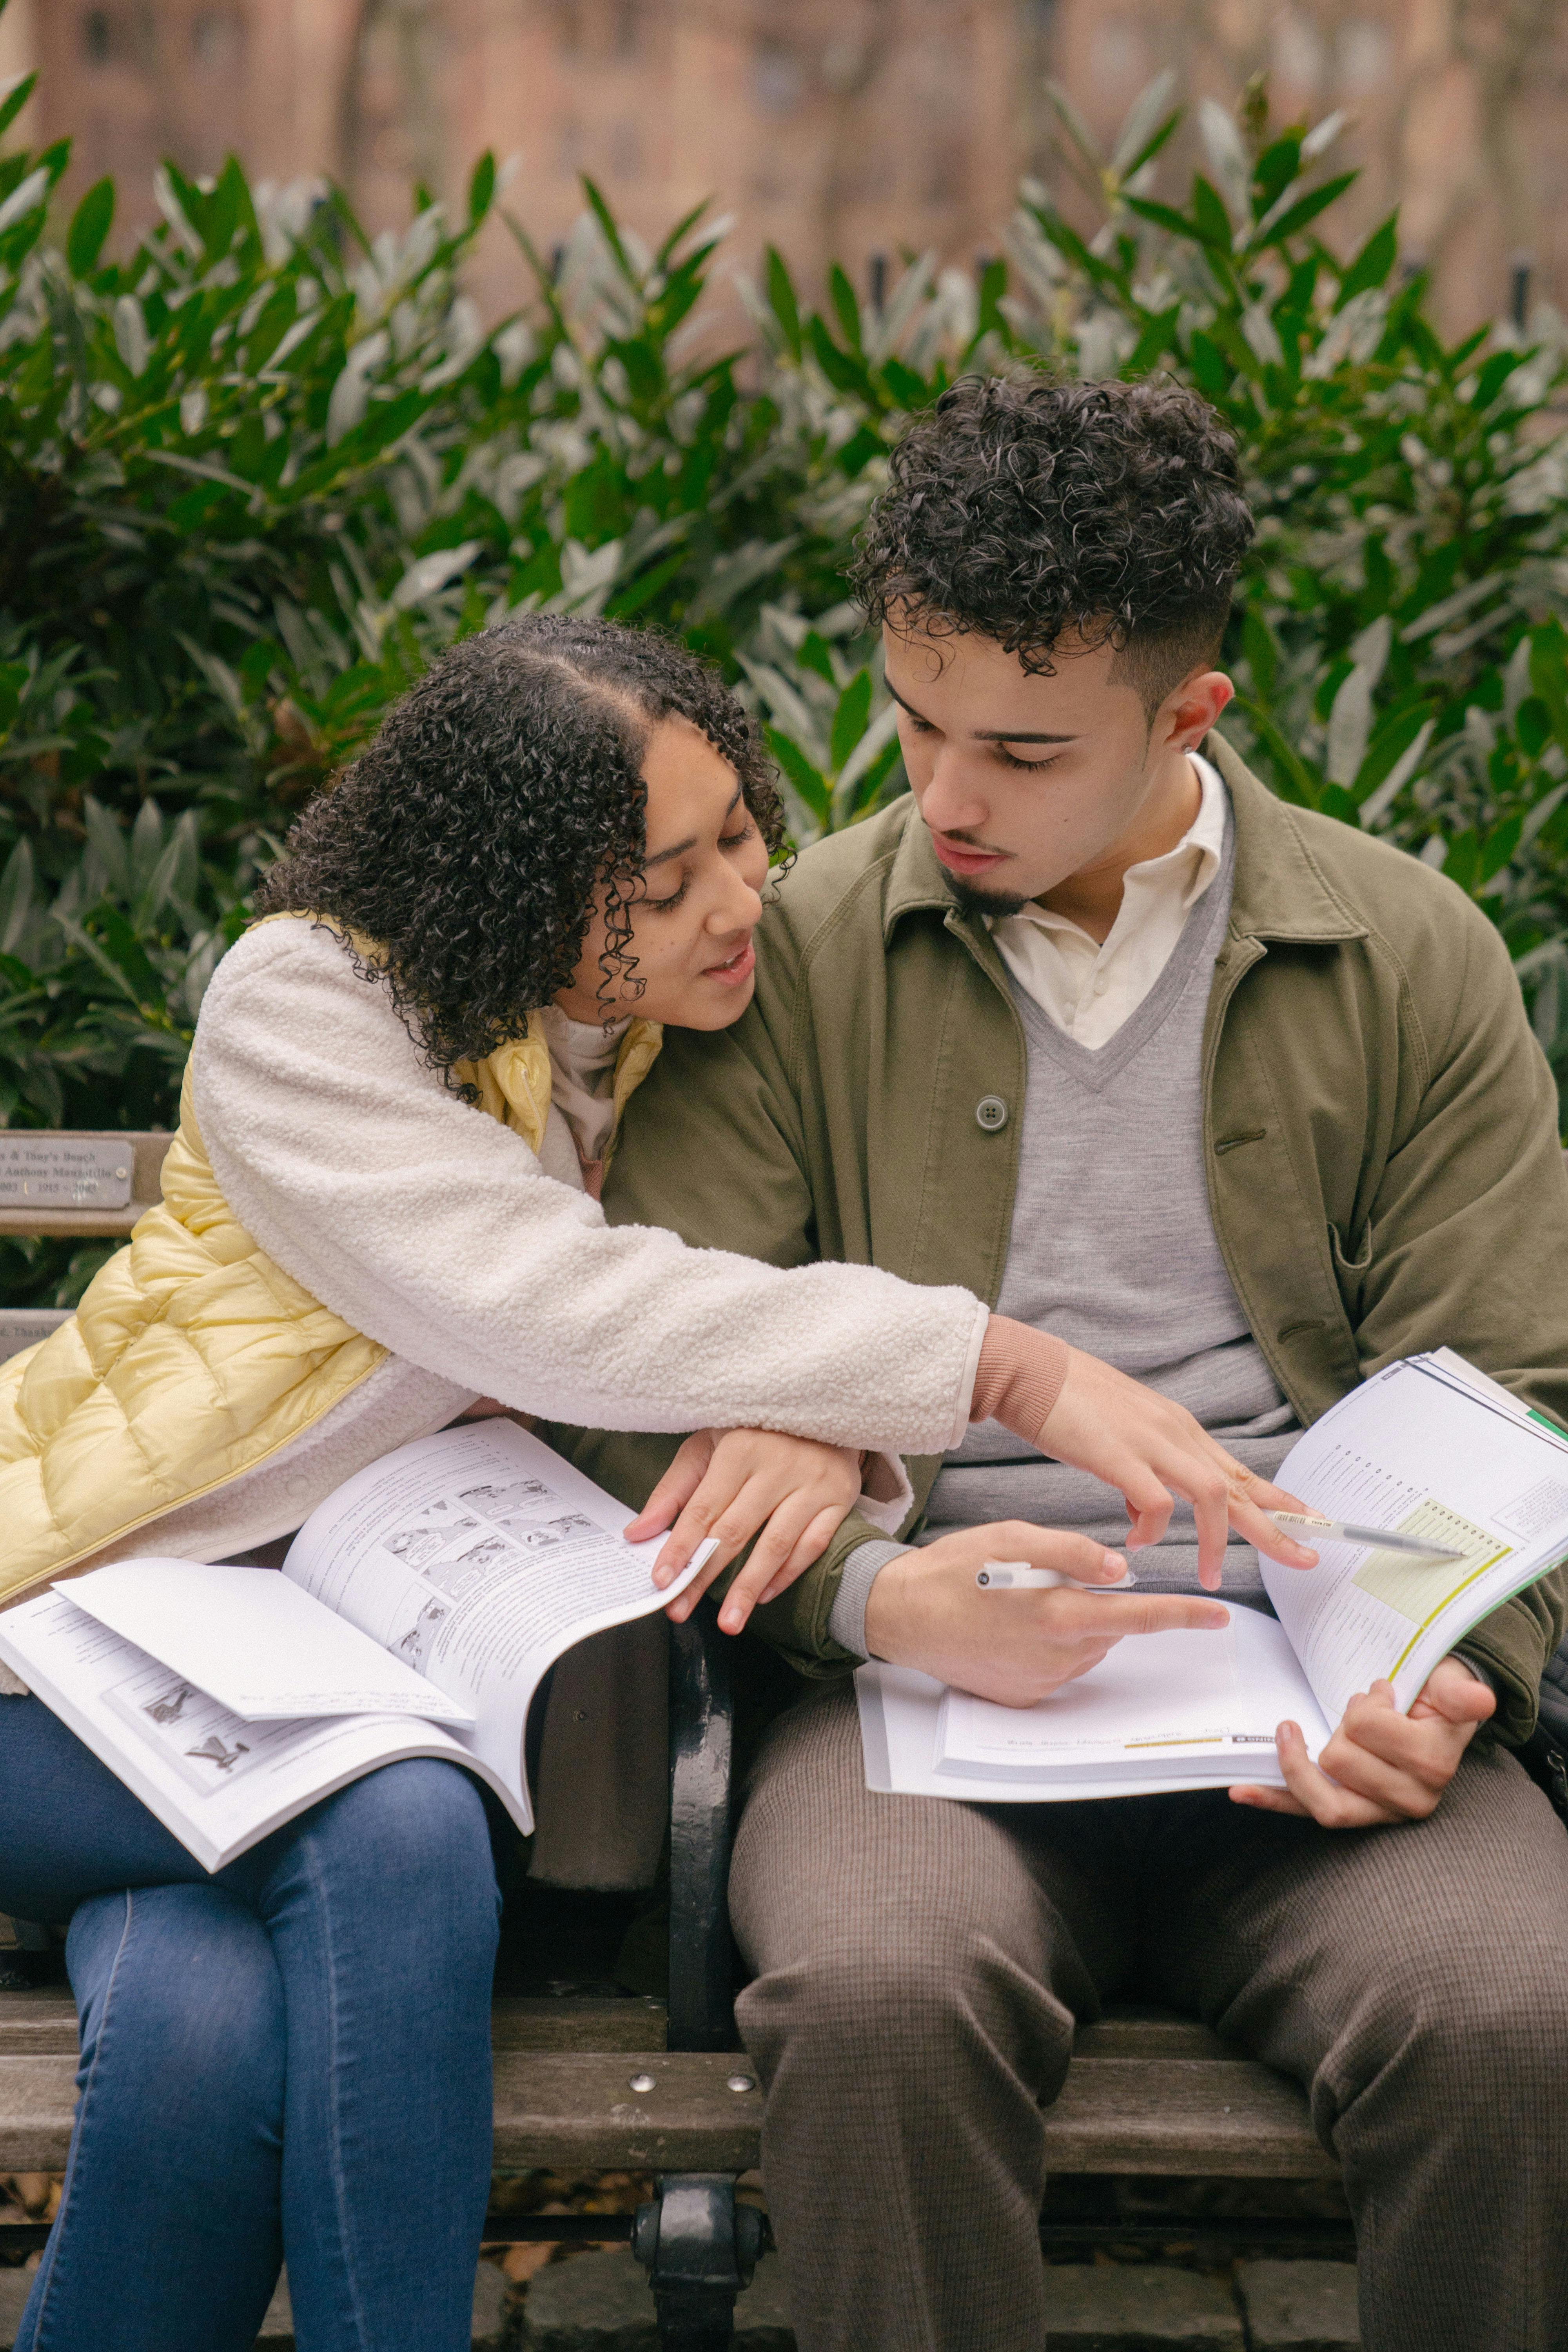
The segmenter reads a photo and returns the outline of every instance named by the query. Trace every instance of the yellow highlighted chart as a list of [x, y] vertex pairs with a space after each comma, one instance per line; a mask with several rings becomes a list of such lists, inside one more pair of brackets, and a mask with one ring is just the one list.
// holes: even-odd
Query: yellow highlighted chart
[[1411, 1555], [1386, 1550], [1373, 1550], [1352, 1580], [1356, 1586], [1379, 1600], [1419, 1628], [1427, 1624], [1461, 1590], [1510, 1554], [1513, 1549], [1436, 1499], [1427, 1496], [1397, 1523], [1397, 1533], [1430, 1540], [1436, 1546], [1463, 1552], [1459, 1560], [1425, 1561]]

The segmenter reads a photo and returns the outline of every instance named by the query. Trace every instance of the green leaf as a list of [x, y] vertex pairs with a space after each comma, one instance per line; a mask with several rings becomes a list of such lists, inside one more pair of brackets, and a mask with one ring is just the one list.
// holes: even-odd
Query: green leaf
[[83, 794], [83, 820], [89, 846], [94, 851], [107, 878], [108, 887], [121, 898], [129, 897], [132, 887], [130, 858], [125, 836], [109, 811], [90, 793]]
[[809, 630], [795, 655], [798, 666], [813, 672], [831, 686], [836, 686], [836, 677], [831, 656], [827, 644], [816, 630]]
[[1282, 245], [1303, 229], [1352, 184], [1358, 174], [1353, 171], [1340, 175], [1309, 193], [1275, 222], [1262, 241], [1267, 247]]
[[864, 424], [837, 453], [836, 463], [847, 478], [853, 479], [869, 461], [882, 454], [884, 446], [881, 435], [869, 424]]
[[16, 844], [0, 876], [0, 954], [8, 957], [21, 945], [32, 908], [34, 889], [34, 864], [30, 844], [24, 837]]
[[787, 345], [796, 361], [802, 356], [803, 340], [797, 299], [787, 266], [775, 247], [770, 244], [766, 249], [766, 280], [769, 303], [784, 334]]
[[830, 763], [835, 775], [842, 770], [865, 732], [869, 719], [872, 688], [869, 668], [863, 668], [851, 679], [839, 697], [832, 723], [829, 751]]
[[929, 382], [897, 356], [883, 361], [880, 370], [881, 379], [898, 407], [911, 410], [922, 406], [938, 394], [940, 383]]
[[1552, 722], [1546, 705], [1539, 696], [1531, 695], [1521, 703], [1515, 716], [1514, 726], [1518, 739], [1531, 759], [1537, 759], [1552, 737]]
[[1300, 163], [1300, 136], [1295, 132], [1289, 132], [1265, 149], [1258, 157], [1253, 172], [1253, 207], [1255, 218], [1261, 219], [1279, 199], [1299, 173]]
[[1175, 343], [1182, 306], [1178, 303], [1148, 318], [1142, 329], [1138, 341], [1121, 372], [1123, 378], [1131, 380], [1148, 373], [1161, 361]]
[[809, 322], [808, 331], [814, 355], [824, 373], [836, 389], [872, 401], [876, 396], [865, 363], [857, 355], [845, 352], [836, 344], [820, 317], [814, 313]]
[[854, 815], [858, 817], [873, 812], [880, 803], [884, 785], [901, 760], [902, 747], [896, 736], [874, 757], [856, 788]]
[[[164, 830], [162, 813], [154, 800], [146, 797], [142, 803], [131, 832], [129, 856], [130, 896], [138, 899], [145, 897], [149, 881], [163, 856], [164, 845]], [[142, 928], [146, 918], [138, 918], [137, 929]]]
[[1258, 698], [1266, 703], [1272, 699], [1278, 658], [1278, 649], [1273, 635], [1260, 611], [1249, 603], [1244, 614], [1242, 626], [1243, 651], [1247, 661]]
[[1233, 250], [1234, 235], [1229, 215], [1220, 195], [1208, 180], [1201, 174], [1194, 176], [1192, 191], [1192, 216], [1196, 234], [1205, 246], [1227, 255]]
[[829, 269], [828, 285], [831, 302], [846, 341], [858, 352], [863, 349], [863, 341], [860, 307], [853, 289], [843, 268], [836, 263]]
[[1483, 883], [1490, 880], [1510, 861], [1518, 848], [1524, 824], [1524, 814], [1521, 810], [1496, 825], [1488, 834], [1480, 853], [1479, 879]]
[[1129, 210], [1184, 241], [1203, 241], [1199, 230], [1186, 215], [1168, 205], [1146, 198], [1126, 195], [1121, 199]]
[[1157, 156], [1175, 131], [1183, 118], [1183, 111], [1178, 107], [1165, 117], [1120, 169], [1120, 179], [1123, 184]]
[[1213, 401], [1222, 401], [1229, 395], [1234, 379], [1234, 371], [1212, 336], [1196, 329], [1190, 339], [1189, 362], [1199, 389]]
[[593, 180], [584, 175], [582, 184], [591, 208], [605, 236], [605, 240], [622, 275], [628, 284], [636, 287], [639, 281], [637, 274], [627, 254], [616, 222], [603, 195]]
[[1317, 807], [1323, 789], [1320, 778], [1287, 739], [1273, 719], [1255, 701], [1237, 695], [1237, 707], [1250, 721], [1280, 772], [1279, 789], [1284, 798], [1310, 807]]
[[484, 219], [489, 209], [494, 196], [497, 174], [494, 152], [487, 149], [479, 159], [471, 175], [468, 196], [468, 217], [470, 225], [476, 226]]
[[1479, 877], [1480, 863], [1480, 845], [1476, 830], [1469, 828], [1458, 835], [1450, 845], [1442, 867], [1443, 873], [1468, 892], [1473, 890]]
[[[708, 209], [710, 200], [705, 198], [691, 207], [667, 234], [660, 243], [655, 257], [656, 268], [662, 271], [670, 270], [674, 257], [685, 237]], [[704, 253], [713, 249], [710, 246], [704, 248]]]
[[1378, 226], [1342, 274], [1335, 305], [1336, 310], [1359, 293], [1384, 284], [1397, 259], [1397, 214], [1390, 215]]
[[1560, 622], [1554, 618], [1538, 626], [1531, 635], [1530, 683], [1547, 711], [1553, 736], [1564, 751], [1568, 752], [1568, 639]]
[[774, 758], [813, 814], [826, 825], [831, 811], [832, 793], [829, 781], [809, 760], [794, 740], [778, 729], [769, 726], [765, 730], [768, 742]]
[[104, 176], [89, 188], [75, 210], [66, 237], [67, 260], [73, 274], [79, 278], [87, 277], [94, 268], [112, 224], [116, 200], [114, 182]]
[[36, 72], [25, 75], [10, 89], [0, 101], [0, 136], [4, 134], [26, 106], [37, 85], [37, 76]]
[[1524, 361], [1526, 353], [1521, 351], [1501, 351], [1491, 355], [1482, 366], [1469, 404], [1479, 414], [1490, 406], [1510, 376]]

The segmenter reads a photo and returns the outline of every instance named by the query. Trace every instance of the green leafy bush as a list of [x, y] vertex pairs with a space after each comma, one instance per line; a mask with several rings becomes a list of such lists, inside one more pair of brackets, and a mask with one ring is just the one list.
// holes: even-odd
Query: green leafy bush
[[[111, 255], [114, 190], [101, 181], [51, 234], [49, 205], [68, 150], [0, 158], [0, 1123], [169, 1124], [202, 987], [291, 814], [373, 729], [387, 701], [454, 637], [520, 606], [599, 611], [673, 628], [724, 662], [769, 728], [798, 842], [864, 815], [903, 783], [879, 659], [845, 598], [841, 566], [903, 421], [962, 371], [1030, 357], [1086, 376], [1164, 368], [1201, 388], [1237, 431], [1260, 526], [1229, 649], [1241, 698], [1227, 728], [1280, 793], [1384, 835], [1448, 871], [1496, 920], [1512, 950], [1543, 1046], [1568, 1078], [1568, 517], [1563, 337], [1554, 318], [1445, 343], [1388, 224], [1347, 256], [1329, 237], [1344, 176], [1328, 169], [1333, 125], [1271, 130], [1260, 100], [1201, 110], [1209, 166], [1177, 203], [1158, 178], [1174, 118], [1162, 80], [1142, 96], [1108, 156], [1060, 99], [1063, 153], [1103, 217], [1089, 237], [1027, 184], [1001, 258], [975, 278], [916, 259], [877, 311], [834, 269], [821, 311], [805, 307], [776, 254], [747, 295], [747, 348], [721, 352], [705, 297], [721, 226], [693, 214], [651, 251], [616, 225], [595, 190], [553, 272], [513, 220], [527, 302], [487, 330], [461, 289], [468, 246], [508, 197], [483, 157], [457, 220], [420, 194], [406, 235], [366, 237], [340, 191], [298, 185], [261, 199], [233, 162], [213, 184], [159, 174], [160, 225], [122, 258]], [[71, 1284], [47, 1249], [15, 1273], [16, 1296]]]

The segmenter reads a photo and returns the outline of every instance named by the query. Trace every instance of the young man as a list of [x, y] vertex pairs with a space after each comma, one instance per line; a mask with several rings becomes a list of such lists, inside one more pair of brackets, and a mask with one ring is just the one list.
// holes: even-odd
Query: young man
[[[1203, 404], [1171, 386], [966, 381], [908, 434], [861, 549], [857, 583], [883, 635], [911, 793], [882, 815], [805, 854], [763, 920], [755, 1005], [726, 1034], [674, 1035], [632, 1109], [606, 1211], [784, 1265], [833, 1256], [970, 1287], [1185, 1403], [1246, 1467], [1270, 1476], [1296, 1431], [1387, 1360], [1444, 1342], [1568, 1421], [1568, 1202], [1552, 1089], [1500, 940], [1462, 893], [1413, 858], [1272, 798], [1213, 730], [1233, 690], [1215, 664], [1249, 522], [1230, 442]], [[1401, 1717], [1384, 1685], [1354, 1702], [1318, 1767], [1292, 1726], [1279, 1734], [1287, 1789], [998, 1809], [868, 1794], [847, 1667], [869, 1654], [1024, 1705], [1102, 1655], [1101, 1601], [1072, 1590], [980, 1595], [973, 1571], [998, 1550], [1068, 1569], [1123, 1535], [1110, 1491], [985, 1426], [944, 1461], [914, 1463], [913, 1549], [848, 1519], [819, 1565], [755, 1621], [820, 1689], [774, 1724], [752, 1778], [732, 1872], [732, 1913], [752, 1978], [738, 2014], [768, 2093], [763, 2162], [804, 2352], [1037, 2352], [1046, 2326], [1036, 2220], [1044, 2182], [1042, 2111], [1061, 2086], [1075, 2023], [1119, 1994], [1172, 2000], [1302, 2082], [1356, 2211], [1368, 2352], [1554, 2352], [1568, 2330], [1568, 1839], [1516, 1758], [1563, 1613], [1553, 1578], [1487, 1619]], [[1197, 1591], [1191, 1525], [1137, 1563], [1145, 1588]], [[589, 1465], [630, 1494], [662, 1465], [641, 1441], [595, 1440]], [[1226, 1591], [1258, 1591], [1251, 1554], [1232, 1546]]]

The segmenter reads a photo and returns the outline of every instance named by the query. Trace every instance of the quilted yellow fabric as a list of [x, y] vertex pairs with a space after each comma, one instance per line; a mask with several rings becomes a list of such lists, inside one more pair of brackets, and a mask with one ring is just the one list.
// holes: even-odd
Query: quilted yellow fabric
[[[163, 1166], [163, 1202], [140, 1219], [128, 1244], [93, 1278], [70, 1322], [0, 1368], [0, 1599], [14, 1594], [252, 1468], [292, 1442], [367, 1376], [386, 1352], [325, 1307], [266, 1255], [233, 1214], [214, 1178], [194, 1115], [187, 1071], [178, 1130]], [[549, 1111], [552, 1073], [542, 1023], [531, 1015], [528, 1034], [459, 1073], [479, 1087], [482, 1108], [538, 1149]], [[660, 1050], [658, 1024], [637, 1021], [622, 1042], [614, 1088], [617, 1114]]]

